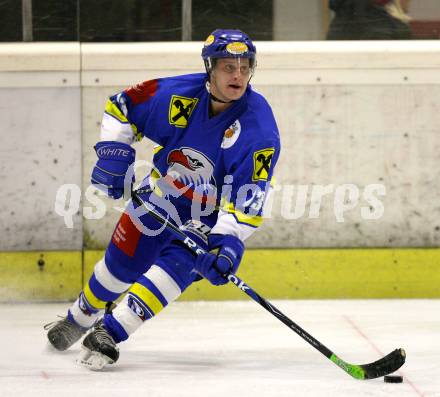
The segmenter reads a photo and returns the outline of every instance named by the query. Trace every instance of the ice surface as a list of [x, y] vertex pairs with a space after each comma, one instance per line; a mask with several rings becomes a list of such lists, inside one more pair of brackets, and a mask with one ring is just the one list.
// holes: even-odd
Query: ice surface
[[274, 301], [275, 305], [288, 316], [346, 361], [359, 364], [373, 361], [396, 348], [403, 347], [407, 350], [407, 362], [399, 373], [404, 377], [404, 384], [385, 384], [382, 379], [359, 381], [352, 378], [328, 360], [288, 328], [254, 302], [176, 302], [147, 323], [128, 341], [120, 345], [121, 355], [119, 361], [102, 372], [92, 372], [76, 364], [75, 360], [80, 350], [79, 342], [65, 353], [55, 352], [48, 348], [43, 324], [56, 319], [57, 314], [63, 315], [70, 304], [0, 304], [0, 396], [86, 397], [133, 396], [157, 397], [161, 396], [184, 397], [212, 396], [321, 397], [395, 396], [399, 397], [432, 396], [440, 397], [440, 300], [349, 300], [343, 301]]

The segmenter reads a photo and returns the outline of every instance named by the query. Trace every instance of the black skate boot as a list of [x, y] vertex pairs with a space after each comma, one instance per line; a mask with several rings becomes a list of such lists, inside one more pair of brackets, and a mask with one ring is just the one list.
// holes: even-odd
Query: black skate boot
[[63, 351], [71, 347], [74, 343], [78, 341], [87, 330], [87, 329], [82, 327], [71, 321], [66, 317], [60, 320], [49, 323], [44, 326], [44, 330], [48, 330], [47, 336], [50, 343], [54, 348], [60, 351]]
[[92, 370], [101, 370], [106, 365], [115, 363], [119, 357], [119, 349], [112, 337], [104, 327], [102, 320], [99, 320], [91, 331], [84, 339], [82, 343], [83, 351], [78, 359], [78, 363], [91, 369]]

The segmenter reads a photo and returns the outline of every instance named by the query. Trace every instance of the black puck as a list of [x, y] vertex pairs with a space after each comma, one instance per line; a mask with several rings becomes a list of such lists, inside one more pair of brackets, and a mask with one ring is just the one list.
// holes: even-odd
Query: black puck
[[384, 376], [384, 382], [389, 383], [402, 383], [403, 381], [403, 377], [398, 375], [386, 375], [388, 376]]

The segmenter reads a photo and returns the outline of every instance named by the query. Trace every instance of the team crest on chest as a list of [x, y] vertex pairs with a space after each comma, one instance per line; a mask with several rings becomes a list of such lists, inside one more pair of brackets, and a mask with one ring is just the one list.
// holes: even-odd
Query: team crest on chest
[[225, 130], [224, 135], [221, 146], [221, 148], [226, 149], [232, 147], [237, 140], [241, 132], [241, 125], [238, 119], [232, 125]]
[[191, 98], [177, 95], [173, 95], [170, 102], [169, 111], [169, 124], [177, 126], [175, 127], [185, 128], [192, 113], [198, 102], [198, 98]]

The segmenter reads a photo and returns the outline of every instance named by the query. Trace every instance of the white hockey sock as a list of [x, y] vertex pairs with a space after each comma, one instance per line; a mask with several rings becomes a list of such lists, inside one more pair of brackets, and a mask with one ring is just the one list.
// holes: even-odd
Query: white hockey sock
[[92, 312], [85, 310], [81, 310], [80, 305], [82, 305], [82, 294], [72, 305], [69, 310], [74, 319], [76, 323], [85, 328], [90, 328], [98, 318], [98, 317], [102, 315], [103, 311], [102, 309], [97, 312], [92, 313]]
[[120, 324], [127, 334], [129, 336], [137, 330], [143, 323], [142, 319], [130, 308], [128, 302], [129, 296], [128, 293], [112, 312], [114, 319]]

